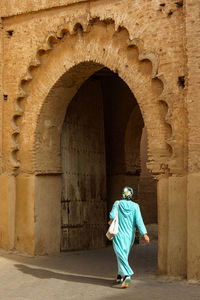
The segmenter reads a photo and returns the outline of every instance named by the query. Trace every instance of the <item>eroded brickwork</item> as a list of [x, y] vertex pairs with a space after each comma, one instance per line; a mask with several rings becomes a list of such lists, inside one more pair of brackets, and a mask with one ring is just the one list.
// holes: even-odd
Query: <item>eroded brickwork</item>
[[[167, 125], [162, 129], [169, 139], [167, 141], [169, 150], [176, 147], [177, 151], [182, 151], [181, 142], [174, 144], [175, 137], [171, 136], [172, 132], [170, 122], [171, 119], [178, 109], [172, 109], [173, 97], [181, 96], [177, 82], [178, 75], [182, 76], [184, 72], [183, 60], [181, 48], [182, 46], [181, 32], [183, 27], [178, 26], [182, 18], [182, 11], [177, 5], [168, 3], [163, 7], [156, 3], [124, 2], [119, 1], [115, 3], [111, 2], [98, 1], [90, 4], [89, 9], [87, 3], [76, 6], [76, 14], [75, 16], [73, 6], [65, 7], [59, 10], [56, 8], [48, 14], [48, 11], [41, 11], [30, 16], [28, 15], [5, 19], [5, 32], [8, 36], [5, 40], [5, 48], [9, 47], [9, 57], [4, 59], [9, 67], [9, 61], [12, 56], [17, 65], [15, 76], [18, 80], [14, 88], [15, 79], [9, 76], [9, 80], [6, 83], [5, 90], [10, 90], [10, 82], [12, 82], [12, 90], [15, 94], [9, 93], [9, 98], [16, 98], [16, 94], [19, 94], [19, 103], [24, 96], [23, 88], [26, 82], [30, 80], [33, 75], [33, 70], [36, 65], [39, 69], [45, 65], [45, 58], [41, 61], [42, 54], [45, 50], [52, 56], [50, 48], [56, 43], [60, 41], [55, 37], [61, 35], [68, 30], [72, 36], [72, 40], [76, 40], [76, 24], [81, 24], [84, 31], [93, 31], [96, 37], [99, 33], [91, 29], [91, 26], [87, 19], [93, 20], [98, 17], [103, 20], [112, 19], [114, 23], [110, 28], [114, 27], [117, 31], [119, 26], [127, 28], [128, 32], [119, 34], [114, 46], [115, 50], [119, 40], [128, 38], [133, 41], [129, 44], [137, 44], [139, 51], [139, 59], [148, 60], [149, 58], [153, 65], [152, 75], [155, 77], [157, 72], [161, 78], [164, 74], [166, 85], [163, 83], [165, 90], [162, 94], [160, 106], [165, 115], [168, 112]], [[23, 105], [20, 109], [20, 104], [16, 102], [17, 113], [13, 116], [14, 128], [16, 124], [16, 128], [12, 138], [12, 163], [17, 168], [19, 163], [17, 157], [19, 136], [17, 122], [20, 122], [20, 116], [23, 112]], [[171, 51], [171, 64], [173, 61], [173, 70], [169, 73], [169, 60], [167, 64], [167, 71], [165, 73], [167, 54]], [[159, 28], [165, 28], [165, 26], [176, 29], [171, 36], [159, 30]], [[19, 35], [22, 40], [26, 41], [23, 51], [18, 40]], [[176, 52], [169, 49], [173, 49], [171, 37], [176, 41]], [[128, 13], [121, 15], [120, 11], [125, 11], [128, 4]], [[139, 21], [132, 24], [133, 15]], [[56, 14], [56, 18], [51, 23], [52, 14]], [[157, 89], [156, 85], [158, 81], [152, 81], [153, 86]], [[113, 62], [108, 62], [113, 66], [113, 70], [117, 69]], [[152, 44], [152, 36], [151, 29], [154, 33], [154, 41]], [[90, 39], [91, 34], [83, 34]], [[169, 97], [166, 97], [167, 93], [171, 93], [169, 102]], [[172, 73], [175, 80], [171, 81], [171, 75]], [[125, 80], [128, 73], [125, 68]], [[155, 154], [151, 153], [152, 159], [154, 160]], [[149, 119], [151, 117], [145, 114], [145, 118]], [[18, 86], [20, 84], [22, 89], [19, 91]], [[166, 82], [169, 75], [170, 73], [170, 80]], [[102, 5], [105, 10], [100, 10]], [[179, 50], [179, 55], [174, 54]], [[175, 115], [173, 120], [178, 120]], [[6, 146], [9, 141], [5, 141]], [[13, 36], [9, 35], [11, 31]], [[159, 61], [159, 70], [158, 67], [158, 59]], [[108, 57], [104, 62], [108, 61]], [[146, 110], [141, 107], [144, 112]], [[168, 13], [173, 10], [173, 13]]]

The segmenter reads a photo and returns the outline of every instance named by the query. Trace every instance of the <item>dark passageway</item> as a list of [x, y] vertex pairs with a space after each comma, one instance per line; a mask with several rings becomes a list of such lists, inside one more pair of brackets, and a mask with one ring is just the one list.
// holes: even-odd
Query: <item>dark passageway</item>
[[[133, 186], [135, 193], [136, 202], [138, 198], [138, 189], [141, 169], [140, 152], [140, 145], [142, 132], [144, 125], [141, 113], [135, 97], [122, 79], [115, 73], [106, 68], [103, 68], [92, 75], [80, 88], [68, 107], [63, 126], [61, 141], [62, 173], [62, 218], [61, 249], [62, 251], [78, 249], [91, 249], [104, 247], [106, 244], [105, 234], [107, 226], [108, 214], [114, 201], [120, 198], [123, 186], [128, 185]], [[156, 206], [151, 209], [156, 211]]]

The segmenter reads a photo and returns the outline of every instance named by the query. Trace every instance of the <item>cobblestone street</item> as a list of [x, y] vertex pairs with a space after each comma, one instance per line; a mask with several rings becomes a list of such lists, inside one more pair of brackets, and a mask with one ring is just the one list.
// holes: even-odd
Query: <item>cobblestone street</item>
[[0, 299], [3, 300], [11, 299], [18, 300], [24, 299], [29, 300], [53, 300], [82, 299], [80, 300], [99, 299], [122, 299], [127, 300], [131, 299], [138, 300], [142, 299], [183, 300], [200, 300], [200, 285], [182, 280], [179, 281], [156, 276], [157, 242], [153, 241], [149, 246], [142, 243], [134, 246], [130, 256], [130, 263], [134, 268], [135, 274], [129, 288], [125, 290], [120, 289], [120, 287], [115, 285], [113, 280], [116, 274], [116, 264], [114, 254], [111, 246], [103, 249], [88, 251], [81, 251], [61, 253], [57, 255], [34, 257], [24, 256], [17, 254], [7, 253], [1, 250], [0, 265], [1, 272], [0, 279]]

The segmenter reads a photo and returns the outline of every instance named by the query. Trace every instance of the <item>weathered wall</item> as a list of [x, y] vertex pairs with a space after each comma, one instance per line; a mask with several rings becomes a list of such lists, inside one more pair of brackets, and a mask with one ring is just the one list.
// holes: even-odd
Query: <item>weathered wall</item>
[[142, 116], [137, 104], [133, 109], [129, 118], [126, 130], [125, 137], [125, 151], [126, 173], [127, 174], [125, 183], [128, 179], [129, 184], [134, 187], [134, 199], [140, 206], [145, 224], [157, 223], [157, 194], [156, 196], [157, 183], [148, 170], [146, 165], [148, 161], [148, 157], [147, 152], [148, 146], [147, 135]]
[[3, 36], [2, 23], [2, 19], [0, 19], [0, 173], [2, 170], [2, 125], [3, 119], [2, 121], [3, 111], [3, 103], [4, 99], [3, 92]]
[[148, 158], [147, 154], [148, 144], [146, 131], [145, 127], [142, 132], [142, 134], [140, 148], [141, 171], [138, 186], [139, 191], [138, 192], [138, 202], [140, 206], [143, 216], [146, 225], [147, 224], [157, 223], [157, 181], [152, 177], [147, 168], [146, 165]]
[[[112, 2], [99, 1], [95, 2], [91, 2], [89, 9], [87, 3], [81, 4], [76, 6], [76, 13], [75, 15], [73, 6], [64, 6], [61, 10], [41, 11], [30, 16], [26, 15], [22, 15], [18, 17], [4, 19], [5, 41], [5, 52], [10, 54], [5, 59], [6, 64], [13, 67], [16, 70], [9, 75], [9, 68], [5, 70], [5, 91], [10, 99], [14, 98], [16, 94], [19, 94], [18, 87], [19, 82], [24, 76], [29, 80], [25, 75], [29, 66], [32, 64], [37, 66], [37, 62], [35, 56], [39, 47], [43, 44], [48, 35], [56, 31], [61, 24], [66, 23], [72, 29], [70, 23], [74, 18], [79, 22], [85, 23], [88, 16], [92, 19], [98, 16], [103, 19], [108, 18], [113, 18], [118, 25], [125, 26], [129, 29], [131, 39], [136, 40], [141, 40], [146, 54], [153, 59], [152, 53], [156, 53], [159, 58], [159, 66], [158, 75], [165, 75], [165, 87], [167, 87], [161, 100], [165, 99], [168, 92], [170, 95], [170, 102], [166, 105], [162, 101], [163, 111], [165, 114], [169, 108], [172, 114], [168, 115], [168, 123], [171, 119], [175, 122], [173, 128], [177, 128], [176, 123], [181, 121], [176, 117], [181, 108], [173, 104], [181, 97], [181, 89], [177, 83], [178, 77], [183, 75], [184, 71], [182, 37], [183, 30], [182, 21], [182, 9], [174, 4], [166, 3], [165, 7], [161, 6], [156, 2], [148, 2], [138, 1], [134, 2], [130, 1], [122, 1]], [[177, 149], [173, 151], [180, 153], [179, 158], [183, 160], [181, 141], [176, 144]], [[4, 141], [5, 154], [10, 152], [5, 149], [10, 142], [9, 135]], [[11, 112], [8, 108], [4, 119], [10, 120], [11, 116]], [[171, 133], [170, 124], [165, 129], [169, 136]], [[173, 131], [174, 136], [172, 140], [179, 139], [181, 135], [176, 135]], [[15, 116], [15, 122], [20, 123], [20, 117]], [[5, 127], [10, 131], [10, 125], [8, 120], [8, 124], [5, 123]], [[15, 145], [17, 134], [13, 136], [13, 143]], [[9, 158], [5, 157], [7, 162], [5, 166], [9, 163]], [[133, 18], [138, 21], [132, 24]], [[21, 113], [20, 108], [17, 107], [18, 113]], [[125, 13], [128, 4], [128, 13]], [[175, 51], [173, 41], [175, 42], [176, 49]], [[20, 45], [26, 41], [23, 47]], [[48, 74], [48, 81], [51, 80]], [[175, 146], [173, 141], [172, 148]], [[11, 37], [9, 34], [13, 31]], [[10, 61], [13, 56], [13, 62]], [[145, 116], [147, 119], [151, 116]], [[52, 16], [54, 21], [51, 22]], [[121, 11], [125, 12], [121, 15]], [[31, 69], [33, 74], [33, 66]], [[172, 143], [169, 139], [168, 143]], [[40, 83], [40, 86], [44, 84]]]
[[44, 0], [28, 0], [24, 1], [16, 0], [13, 3], [13, 0], [2, 0], [1, 3], [1, 15], [4, 17], [14, 16], [27, 13], [31, 13], [36, 12], [42, 10], [47, 10], [49, 13], [53, 7], [56, 10], [61, 11], [65, 6], [70, 5], [71, 5], [83, 2], [88, 2], [84, 0], [50, 0], [52, 1]]
[[[7, 200], [8, 190], [4, 192], [2, 191], [5, 190], [8, 184], [4, 185], [4, 183], [1, 187], [1, 195], [4, 195], [5, 197], [1, 199], [0, 206], [0, 218], [2, 221], [0, 225], [0, 234], [1, 244], [4, 248], [8, 248], [8, 202]], [[2, 173], [2, 115], [3, 95], [3, 82], [2, 78], [3, 74], [3, 36], [2, 23], [2, 19], [0, 19], [0, 169]]]
[[200, 278], [200, 244], [197, 240], [197, 238], [200, 234], [200, 191], [199, 178], [200, 180], [200, 136], [199, 132], [200, 120], [200, 100], [199, 102], [200, 94], [200, 55], [199, 57], [200, 49], [200, 1], [195, 1], [187, 0], [185, 8], [186, 16], [186, 46], [188, 61], [187, 59], [188, 71], [188, 88], [186, 100], [186, 104], [188, 113], [188, 129], [189, 133], [188, 148], [189, 153], [188, 156], [188, 167], [189, 175], [188, 173], [187, 210], [187, 220], [188, 222], [187, 227], [188, 261], [187, 266], [189, 279], [193, 279]]
[[19, 251], [28, 253], [34, 255], [38, 254], [57, 253], [60, 251], [60, 229], [61, 225], [60, 218], [61, 181], [61, 177], [58, 175], [45, 175], [43, 176], [27, 175], [22, 174], [16, 177], [16, 207], [15, 230], [15, 242], [10, 249], [14, 248]]
[[15, 228], [15, 243], [13, 248], [23, 252], [34, 254], [35, 248], [35, 241], [34, 237], [35, 225], [36, 218], [35, 217], [35, 202], [38, 200], [34, 199], [35, 197], [35, 176], [25, 176], [20, 176], [16, 177], [16, 209], [15, 213], [16, 217]]

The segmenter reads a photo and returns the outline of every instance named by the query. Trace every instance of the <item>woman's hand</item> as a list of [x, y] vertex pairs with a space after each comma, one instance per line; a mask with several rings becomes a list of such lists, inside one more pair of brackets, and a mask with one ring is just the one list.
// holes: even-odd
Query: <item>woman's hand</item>
[[149, 243], [150, 241], [150, 239], [148, 235], [146, 234], [143, 235], [143, 236], [146, 243]]
[[113, 220], [110, 219], [108, 223], [108, 225], [112, 225], [111, 224]]

